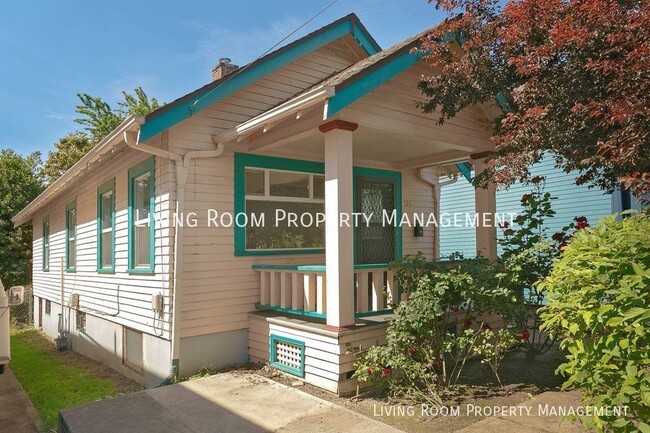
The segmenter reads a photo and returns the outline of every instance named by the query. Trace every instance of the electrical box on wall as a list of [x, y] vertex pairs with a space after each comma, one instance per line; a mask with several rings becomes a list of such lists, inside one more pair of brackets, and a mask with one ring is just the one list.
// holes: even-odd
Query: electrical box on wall
[[163, 312], [164, 306], [164, 298], [162, 294], [161, 293], [157, 293], [152, 296], [152, 310], [160, 314]]
[[70, 296], [69, 303], [71, 308], [75, 309], [79, 309], [80, 302], [79, 301], [79, 294], [75, 293], [72, 293]]

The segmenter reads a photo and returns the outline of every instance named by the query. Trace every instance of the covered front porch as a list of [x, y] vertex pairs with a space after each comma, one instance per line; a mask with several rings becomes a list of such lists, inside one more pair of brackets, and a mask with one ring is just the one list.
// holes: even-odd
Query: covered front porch
[[[424, 114], [414, 105], [421, 97], [416, 85], [422, 75], [431, 73], [410, 50], [410, 44], [371, 57], [327, 80], [323, 84], [240, 126], [235, 158], [235, 185], [253, 182], [255, 176], [260, 186], [236, 196], [235, 210], [246, 212], [258, 201], [281, 203], [285, 199], [273, 195], [273, 169], [282, 172], [295, 171], [305, 174], [306, 195], [297, 201], [322, 207], [325, 221], [321, 247], [310, 244], [291, 252], [281, 249], [262, 252], [249, 245], [250, 234], [241, 233], [235, 243], [236, 254], [253, 256], [252, 269], [258, 273], [260, 296], [255, 311], [249, 315], [249, 352], [251, 360], [267, 362], [310, 383], [341, 394], [353, 392], [357, 383], [351, 379], [355, 353], [385, 341], [386, 326], [394, 307], [408, 298], [398, 285], [390, 263], [405, 255], [423, 251], [428, 259], [438, 259], [438, 226], [415, 221], [413, 214], [434, 215], [436, 223], [440, 221], [440, 185], [447, 180], [465, 181], [485, 169], [485, 158], [493, 148], [489, 126], [495, 107], [470, 107], [460, 116], [441, 125], [437, 123], [438, 114]], [[478, 254], [489, 259], [496, 258], [496, 233], [494, 225], [480, 225], [475, 228]], [[495, 215], [495, 188], [475, 189], [475, 213]], [[397, 216], [393, 226], [375, 218], [342, 224], [342, 216], [384, 210]], [[408, 214], [409, 225], [400, 224], [403, 214]], [[247, 168], [261, 171], [248, 176]], [[252, 161], [250, 167], [238, 161]], [[317, 196], [320, 186], [322, 176], [322, 194]]]

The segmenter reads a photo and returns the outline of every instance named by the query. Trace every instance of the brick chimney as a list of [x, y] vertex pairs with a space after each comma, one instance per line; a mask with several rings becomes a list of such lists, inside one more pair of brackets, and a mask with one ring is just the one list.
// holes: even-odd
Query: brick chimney
[[231, 73], [239, 69], [239, 66], [232, 64], [230, 58], [220, 58], [218, 64], [213, 68], [212, 73], [212, 77], [213, 81], [218, 80]]

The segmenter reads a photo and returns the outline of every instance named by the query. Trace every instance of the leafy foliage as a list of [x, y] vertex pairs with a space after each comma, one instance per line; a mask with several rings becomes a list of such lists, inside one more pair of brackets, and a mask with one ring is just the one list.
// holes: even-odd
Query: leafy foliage
[[77, 113], [83, 116], [74, 120], [75, 122], [85, 126], [85, 130], [90, 134], [90, 139], [93, 146], [99, 142], [118, 126], [125, 119], [131, 115], [139, 115], [144, 116], [161, 107], [161, 104], [154, 98], [149, 98], [141, 87], [134, 89], [134, 95], [123, 91], [124, 101], [118, 103], [118, 109], [114, 110], [110, 105], [99, 97], [92, 96], [85, 93], [77, 93], [80, 103], [76, 108]]
[[49, 152], [47, 160], [42, 169], [42, 174], [45, 178], [47, 183], [50, 184], [61, 176], [89, 151], [92, 147], [91, 143], [87, 135], [79, 132], [74, 132], [62, 137], [58, 142], [54, 144], [55, 150]]
[[0, 277], [7, 288], [13, 285], [21, 285], [28, 284], [31, 280], [31, 251], [32, 233], [31, 226], [25, 226], [14, 228], [11, 218], [21, 210], [41, 192], [42, 188], [39, 174], [40, 158], [40, 153], [34, 153], [26, 157], [16, 154], [13, 150], [5, 149], [0, 152], [0, 258]]
[[485, 260], [462, 261], [444, 264], [426, 262], [421, 254], [406, 257], [398, 265], [397, 278], [410, 295], [408, 301], [400, 303], [395, 310], [396, 316], [391, 322], [387, 331], [387, 344], [383, 346], [373, 346], [357, 358], [355, 376], [362, 381], [370, 381], [387, 387], [392, 394], [440, 405], [439, 389], [456, 383], [469, 356], [474, 355], [488, 354], [493, 335], [489, 325], [482, 321], [481, 317], [488, 313], [499, 312], [506, 318], [515, 299], [510, 291], [499, 287], [496, 264], [491, 264]]
[[587, 427], [601, 431], [631, 432], [636, 431], [649, 432], [650, 413], [650, 215], [643, 213], [617, 222], [614, 216], [601, 220], [596, 227], [578, 231], [567, 246], [548, 277], [539, 285], [539, 289], [547, 292], [548, 305], [541, 309], [543, 328], [561, 340], [561, 347], [569, 351], [568, 362], [560, 366], [559, 371], [569, 377], [563, 387], [575, 387], [581, 391], [587, 403], [599, 406], [629, 406], [627, 416], [603, 416], [583, 417], [579, 420]]
[[[442, 123], [472, 105], [497, 101], [504, 113], [495, 119], [493, 140], [498, 153], [489, 162], [489, 169], [477, 179], [481, 185], [490, 177], [499, 185], [508, 185], [528, 177], [530, 164], [539, 161], [545, 151], [555, 154], [557, 165], [566, 171], [579, 170], [578, 184], [591, 183], [611, 192], [621, 180], [637, 194], [650, 191], [650, 3], [642, 0], [512, 0], [501, 7], [497, 0], [428, 0], [448, 12], [449, 17], [424, 37], [421, 50], [426, 60], [439, 74], [426, 77], [418, 85], [427, 99], [418, 105], [426, 112], [438, 112]], [[457, 41], [462, 41], [462, 56], [456, 44], [447, 43], [451, 36]]]

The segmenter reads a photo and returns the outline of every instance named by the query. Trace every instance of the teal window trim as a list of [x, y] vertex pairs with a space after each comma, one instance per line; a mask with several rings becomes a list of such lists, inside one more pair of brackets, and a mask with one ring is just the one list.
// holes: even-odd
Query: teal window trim
[[[399, 221], [402, 215], [402, 174], [398, 171], [360, 167], [353, 167], [353, 187], [354, 191], [353, 198], [353, 208], [355, 212], [358, 204], [357, 189], [358, 177], [386, 179], [394, 182], [395, 186], [395, 205], [398, 222], [395, 231], [395, 255], [396, 259], [401, 259], [403, 252], [403, 247], [402, 243], [403, 231]], [[354, 231], [354, 249], [355, 267], [357, 264], [357, 231], [355, 226]]]
[[43, 218], [42, 227], [43, 231], [42, 242], [42, 272], [49, 272], [51, 246], [50, 243], [50, 234], [51, 232], [50, 219], [48, 215], [47, 217]]
[[[234, 208], [235, 214], [244, 213], [246, 208], [245, 203], [245, 171], [247, 167], [295, 171], [319, 174], [324, 174], [324, 163], [243, 153], [234, 153]], [[396, 209], [398, 217], [401, 218], [402, 208], [402, 189], [401, 172], [397, 171], [359, 167], [354, 166], [353, 171], [353, 208], [356, 212], [357, 201], [356, 192], [358, 176], [373, 177], [394, 180], [396, 188]], [[246, 240], [245, 227], [234, 226], [235, 247], [234, 256], [262, 256], [308, 254], [323, 254], [325, 249], [319, 249], [265, 250], [246, 250], [245, 244]], [[402, 258], [402, 231], [400, 227], [396, 230], [396, 258]], [[355, 248], [354, 255], [356, 261], [356, 228], [355, 231]]]
[[368, 52], [376, 53], [381, 49], [359, 22], [355, 16], [350, 15], [333, 23], [310, 36], [277, 50], [234, 76], [216, 87], [205, 90], [195, 95], [190, 99], [170, 108], [151, 118], [147, 119], [140, 129], [140, 141], [144, 142], [150, 138], [229, 96], [260, 79], [298, 60], [302, 57], [325, 46], [334, 41], [343, 37], [348, 34], [352, 34], [355, 40]]
[[[78, 216], [76, 210], [76, 200], [66, 206], [65, 218], [66, 222], [65, 254], [65, 267], [66, 272], [72, 273], [76, 272], [77, 246], [77, 222]], [[71, 231], [73, 231], [74, 237], [74, 264], [75, 265], [71, 266], [70, 261], [70, 251], [69, 253], [70, 235]], [[75, 223], [74, 227], [71, 227], [70, 220], [70, 214], [71, 210], [75, 212]]]
[[[115, 194], [115, 179], [114, 177], [100, 186], [97, 191], [97, 273], [114, 273], [115, 269], [115, 205], [116, 201]], [[110, 246], [104, 245], [103, 242], [102, 230], [103, 202], [102, 198], [107, 192], [111, 192], [111, 228], [112, 226]], [[111, 261], [110, 266], [104, 267], [102, 262], [103, 250], [108, 246], [111, 250]]]
[[[274, 334], [270, 334], [270, 363], [273, 367], [299, 377], [304, 377], [305, 363], [305, 343], [302, 341]], [[282, 342], [294, 345], [300, 347], [301, 356], [300, 367], [299, 369], [293, 368], [277, 362], [276, 342]]]
[[[155, 270], [155, 219], [154, 215], [155, 211], [155, 157], [153, 156], [132, 167], [128, 172], [128, 274], [153, 274]], [[135, 246], [134, 201], [135, 197], [134, 190], [134, 179], [148, 173], [150, 174], [150, 180], [149, 225], [150, 242], [149, 249], [149, 267], [135, 267]]]
[[[245, 172], [246, 168], [253, 168], [272, 169], [302, 172], [316, 174], [324, 174], [324, 164], [319, 162], [315, 162], [265, 156], [252, 154], [240, 153], [235, 153], [234, 158], [234, 207], [235, 215], [246, 212], [245, 187]], [[324, 248], [297, 249], [267, 250], [246, 250], [246, 228], [235, 224], [234, 230], [235, 242], [234, 256], [262, 256], [308, 254], [321, 254], [325, 252]]]

